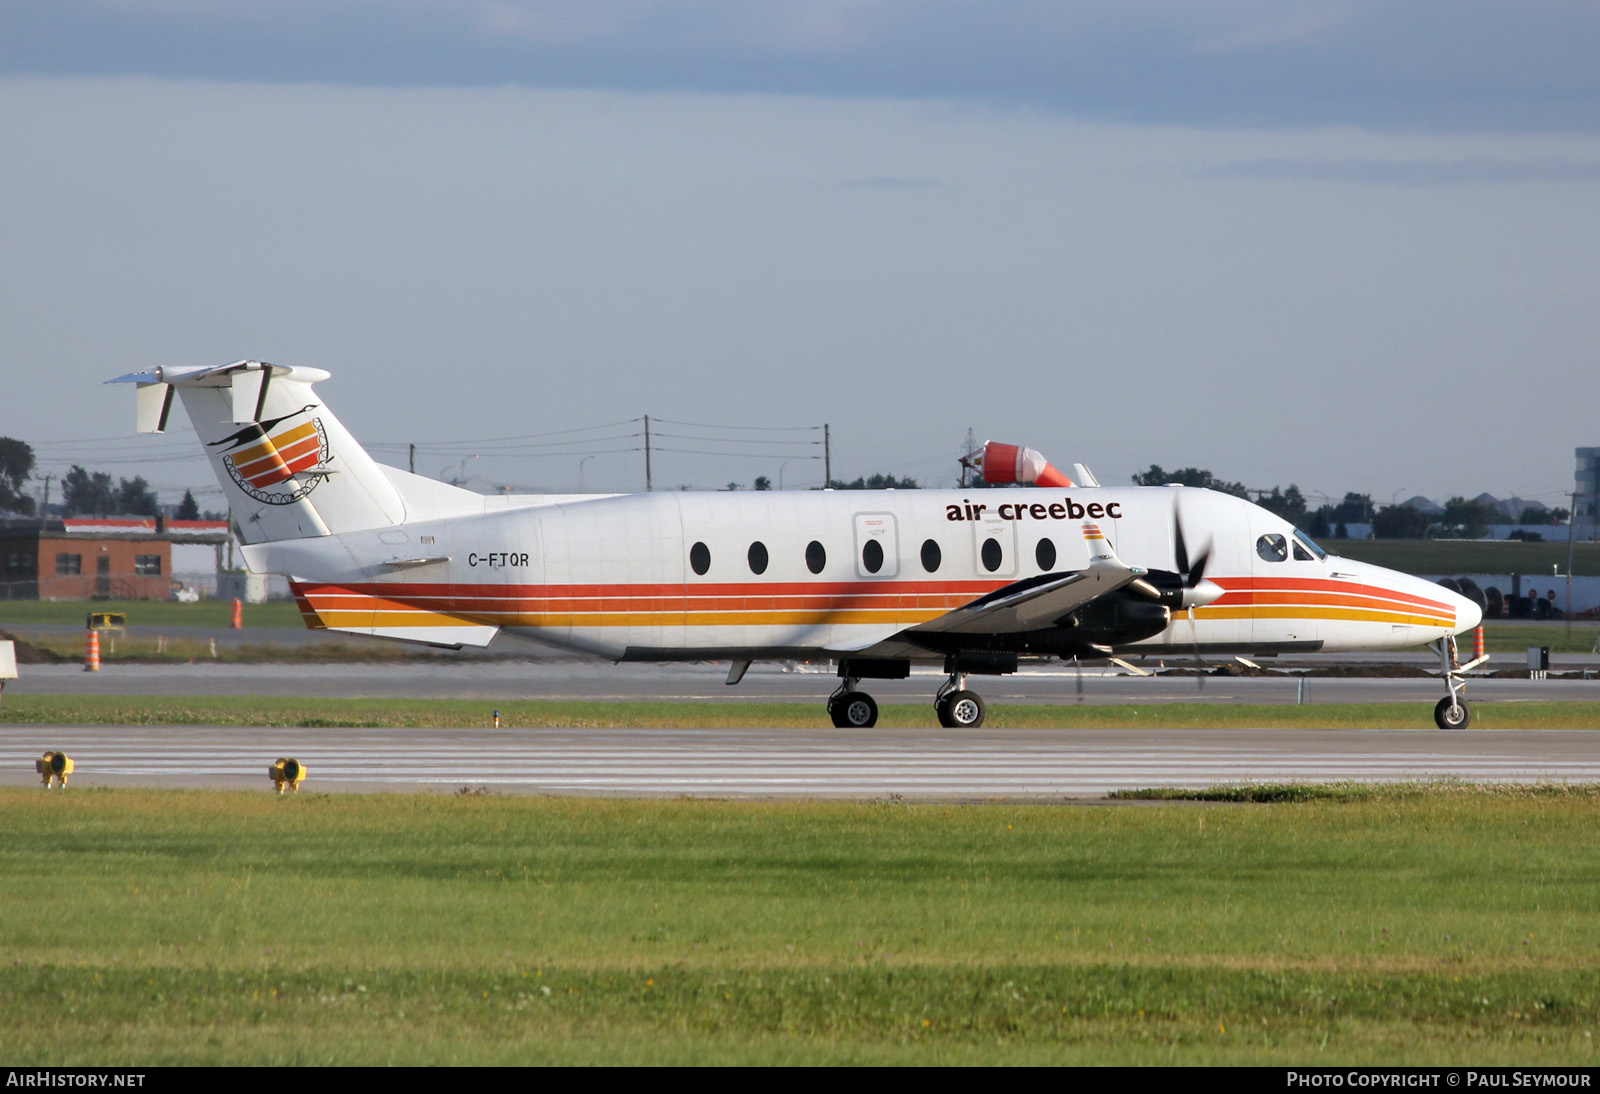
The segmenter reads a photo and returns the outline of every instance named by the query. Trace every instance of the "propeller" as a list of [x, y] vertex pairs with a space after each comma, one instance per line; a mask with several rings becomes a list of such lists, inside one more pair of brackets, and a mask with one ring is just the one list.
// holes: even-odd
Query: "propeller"
[[1211, 603], [1221, 597], [1225, 592], [1223, 588], [1205, 578], [1213, 543], [1208, 539], [1203, 550], [1191, 560], [1183, 530], [1180, 508], [1174, 506], [1174, 541], [1175, 567], [1181, 581], [1179, 607], [1190, 609]]
[[[1191, 562], [1184, 535], [1180, 506], [1174, 504], [1174, 539], [1175, 565], [1183, 586], [1181, 602], [1189, 617], [1198, 694], [1203, 695], [1205, 675], [1198, 644], [1197, 626], [1194, 612], [1195, 606], [1215, 600], [1224, 591], [1213, 583], [1205, 581], [1204, 575], [1211, 551], [1209, 539], [1204, 550]], [[1202, 591], [1202, 584], [1209, 587]], [[1216, 595], [1210, 595], [1213, 589]]]

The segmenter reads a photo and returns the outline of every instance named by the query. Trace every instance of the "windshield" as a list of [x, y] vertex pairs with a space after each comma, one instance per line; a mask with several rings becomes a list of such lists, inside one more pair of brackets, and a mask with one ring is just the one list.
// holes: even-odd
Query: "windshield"
[[1309, 551], [1319, 560], [1326, 560], [1327, 552], [1318, 545], [1302, 531], [1297, 528], [1294, 532], [1295, 539]]

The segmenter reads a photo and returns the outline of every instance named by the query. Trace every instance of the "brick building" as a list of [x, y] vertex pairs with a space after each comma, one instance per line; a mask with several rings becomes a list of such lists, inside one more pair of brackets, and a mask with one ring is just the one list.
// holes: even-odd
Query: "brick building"
[[0, 520], [0, 599], [126, 599], [167, 600], [172, 592], [172, 548], [175, 543], [221, 545], [229, 532], [224, 521], [181, 521], [162, 518], [121, 517], [96, 519], [88, 518]]

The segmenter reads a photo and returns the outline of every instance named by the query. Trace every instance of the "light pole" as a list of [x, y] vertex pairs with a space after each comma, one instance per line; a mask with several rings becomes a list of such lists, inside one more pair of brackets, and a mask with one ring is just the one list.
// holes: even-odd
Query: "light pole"
[[784, 488], [784, 470], [791, 461], [786, 461], [780, 465], [780, 470], [778, 480], [778, 488], [781, 492]]
[[595, 457], [592, 455], [581, 457], [579, 465], [579, 494], [586, 492], [584, 482], [584, 464]]

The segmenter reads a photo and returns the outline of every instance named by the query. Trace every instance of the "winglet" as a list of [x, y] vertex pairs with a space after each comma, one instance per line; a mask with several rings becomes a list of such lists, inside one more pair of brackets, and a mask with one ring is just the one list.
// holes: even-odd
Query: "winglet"
[[1090, 568], [1115, 569], [1125, 571], [1136, 577], [1143, 575], [1147, 572], [1145, 568], [1128, 566], [1118, 558], [1111, 543], [1097, 523], [1087, 519], [1083, 524], [1083, 533], [1089, 552]]

